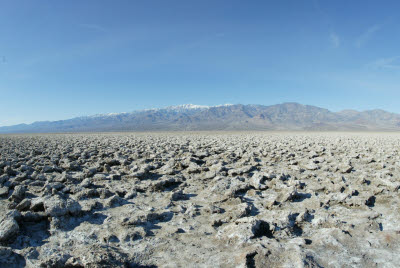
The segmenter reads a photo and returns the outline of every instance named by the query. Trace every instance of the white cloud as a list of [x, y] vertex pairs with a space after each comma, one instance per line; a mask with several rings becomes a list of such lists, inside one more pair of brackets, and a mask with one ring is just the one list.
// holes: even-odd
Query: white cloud
[[371, 63], [367, 64], [367, 67], [374, 69], [399, 69], [400, 71], [400, 56], [395, 56], [397, 57], [385, 58], [381, 58]]
[[340, 39], [338, 35], [336, 33], [332, 32], [329, 37], [332, 44], [335, 48], [336, 48], [340, 46]]
[[381, 29], [381, 25], [376, 24], [368, 28], [364, 33], [359, 36], [356, 40], [355, 46], [359, 48], [362, 46], [371, 39], [374, 34]]

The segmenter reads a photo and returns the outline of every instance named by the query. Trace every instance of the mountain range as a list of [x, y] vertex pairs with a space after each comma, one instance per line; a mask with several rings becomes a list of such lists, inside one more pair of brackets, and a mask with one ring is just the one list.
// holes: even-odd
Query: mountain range
[[35, 123], [0, 127], [0, 133], [45, 133], [68, 132], [132, 131], [168, 131], [227, 130], [348, 130], [385, 131], [400, 130], [400, 115], [382, 110], [371, 110], [365, 111], [345, 110], [338, 112], [333, 112], [323, 108], [295, 103], [284, 103], [270, 106], [260, 105], [247, 105], [237, 104], [233, 105], [205, 106], [188, 104], [157, 109], [142, 110], [126, 113], [117, 113], [78, 117], [66, 120], [33, 122]]

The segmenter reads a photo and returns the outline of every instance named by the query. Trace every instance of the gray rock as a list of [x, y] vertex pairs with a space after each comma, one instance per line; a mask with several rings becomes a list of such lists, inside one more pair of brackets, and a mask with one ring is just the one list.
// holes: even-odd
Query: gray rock
[[7, 187], [1, 187], [0, 190], [0, 197], [4, 197], [3, 198], [8, 196], [9, 190], [9, 188]]
[[80, 184], [81, 187], [88, 188], [92, 185], [92, 183], [90, 179], [91, 178], [85, 178]]
[[229, 176], [233, 176], [242, 175], [242, 174], [250, 172], [253, 168], [253, 166], [249, 166], [251, 165], [242, 167], [229, 170], [228, 169], [228, 174]]
[[342, 173], [350, 173], [353, 169], [354, 168], [350, 165], [346, 164], [342, 165], [340, 165], [339, 168]]
[[28, 210], [26, 209], [30, 208], [31, 204], [31, 201], [28, 199], [25, 199], [21, 201], [16, 207], [17, 210], [21, 211]]
[[44, 203], [43, 201], [45, 212], [51, 217], [56, 217], [68, 215], [78, 215], [81, 211], [81, 207], [78, 202], [69, 198], [65, 199], [57, 195], [56, 195], [49, 198], [44, 199]]
[[0, 245], [0, 267], [14, 268], [25, 267], [26, 263], [26, 262], [22, 256], [14, 252], [11, 248], [7, 247], [1, 247]]
[[12, 167], [8, 166], [7, 165], [4, 169], [4, 173], [10, 176], [14, 176], [18, 174], [17, 173]]
[[251, 178], [250, 181], [250, 185], [254, 187], [256, 189], [260, 190], [264, 190], [268, 188], [268, 186], [264, 183], [267, 178], [265, 175], [260, 172], [255, 172]]
[[184, 194], [182, 190], [177, 190], [179, 191], [175, 191], [171, 193], [171, 200], [173, 201], [186, 200], [187, 198], [185, 194]]
[[228, 224], [221, 229], [217, 234], [217, 238], [225, 240], [228, 243], [236, 243], [240, 244], [247, 243], [251, 242], [251, 239], [258, 237], [272, 237], [272, 231], [269, 224], [265, 222], [252, 217], [247, 217], [239, 219], [233, 223]]
[[113, 196], [109, 198], [105, 201], [105, 206], [110, 207], [114, 207], [122, 205], [122, 204], [126, 202], [125, 201], [124, 199], [116, 195]]
[[305, 169], [310, 170], [315, 170], [319, 169], [318, 165], [312, 162], [309, 163], [304, 166]]
[[26, 189], [26, 187], [19, 185], [15, 187], [13, 192], [11, 196], [10, 197], [11, 200], [14, 200], [19, 202], [20, 201], [25, 197]]
[[15, 239], [19, 231], [19, 226], [15, 219], [11, 217], [7, 217], [1, 221], [0, 224], [0, 243], [4, 245], [6, 245], [12, 243]]
[[134, 189], [129, 191], [125, 194], [124, 198], [127, 199], [131, 199], [136, 197], [137, 195], [137, 191]]
[[0, 178], [0, 184], [2, 185], [7, 181], [9, 180], [9, 176], [7, 175], [1, 175]]

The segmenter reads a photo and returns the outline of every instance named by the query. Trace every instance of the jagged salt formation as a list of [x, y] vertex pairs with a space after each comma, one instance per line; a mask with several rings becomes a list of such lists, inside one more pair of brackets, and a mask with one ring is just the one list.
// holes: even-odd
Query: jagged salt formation
[[0, 267], [272, 267], [396, 267], [400, 261], [399, 151], [400, 136], [396, 134], [284, 133], [197, 133], [143, 134], [95, 134], [0, 136]]

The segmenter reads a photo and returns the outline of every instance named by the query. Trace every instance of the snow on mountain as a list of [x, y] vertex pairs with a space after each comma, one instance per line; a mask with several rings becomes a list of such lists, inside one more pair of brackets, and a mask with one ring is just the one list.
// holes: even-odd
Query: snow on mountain
[[201, 105], [187, 104], [182, 104], [184, 105], [171, 106], [164, 108], [158, 109], [161, 110], [171, 110], [178, 111], [193, 110], [197, 110], [208, 109], [212, 108], [217, 107], [231, 106], [233, 104], [227, 104], [212, 106]]
[[158, 108], [146, 109], [138, 110], [131, 112], [114, 113], [98, 114], [87, 116], [83, 116], [78, 118], [98, 118], [113, 117], [123, 115], [127, 115], [141, 112], [152, 111], [160, 111], [165, 110], [169, 111], [182, 112], [190, 110], [203, 110], [216, 107], [226, 107], [234, 105], [232, 104], [226, 104], [211, 106], [202, 105], [188, 104], [184, 104], [182, 105], [170, 106], [162, 108]]
[[36, 122], [31, 124], [23, 124], [14, 126], [0, 127], [0, 133], [61, 132], [129, 131], [178, 130], [396, 130], [400, 130], [400, 115], [386, 112], [381, 110], [375, 110], [360, 112], [355, 111], [333, 112], [319, 107], [294, 103], [285, 103], [270, 106], [258, 105], [227, 104], [211, 106], [188, 104], [155, 109], [132, 111], [134, 112], [100, 114], [89, 116], [73, 118], [65, 120]]
[[184, 105], [171, 106], [164, 108], [158, 110], [164, 110], [180, 112], [188, 110], [193, 110], [208, 109], [211, 107], [202, 105], [187, 104], [182, 104]]

